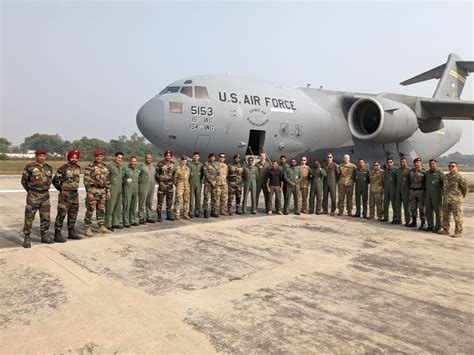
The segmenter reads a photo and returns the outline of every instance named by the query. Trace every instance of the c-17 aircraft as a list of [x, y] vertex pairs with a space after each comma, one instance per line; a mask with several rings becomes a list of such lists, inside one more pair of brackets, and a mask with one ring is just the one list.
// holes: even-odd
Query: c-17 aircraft
[[440, 79], [432, 98], [386, 93], [372, 94], [331, 91], [306, 87], [286, 87], [271, 82], [232, 76], [196, 76], [175, 81], [143, 105], [137, 113], [137, 124], [142, 134], [152, 143], [163, 150], [172, 149], [175, 153], [189, 155], [198, 150], [204, 158], [210, 152], [227, 154], [256, 155], [264, 151], [270, 159], [276, 160], [283, 154], [290, 158], [306, 156], [310, 159], [321, 159], [330, 151], [338, 158], [347, 153], [356, 158], [363, 158], [369, 161], [405, 156], [410, 159], [420, 157], [424, 160], [440, 156], [460, 140], [462, 132], [456, 120], [474, 120], [474, 101], [459, 100], [468, 74], [474, 71], [474, 61], [462, 61], [457, 54], [450, 54], [446, 63], [405, 81], [400, 85], [408, 85], [432, 79]]

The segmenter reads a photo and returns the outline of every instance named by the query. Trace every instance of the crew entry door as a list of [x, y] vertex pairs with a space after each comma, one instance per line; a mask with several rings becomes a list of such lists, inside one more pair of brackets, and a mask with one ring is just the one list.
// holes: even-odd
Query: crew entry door
[[259, 153], [263, 152], [264, 147], [265, 135], [265, 131], [259, 130], [250, 130], [248, 144], [247, 148], [246, 155], [251, 155], [255, 156], [261, 154]]

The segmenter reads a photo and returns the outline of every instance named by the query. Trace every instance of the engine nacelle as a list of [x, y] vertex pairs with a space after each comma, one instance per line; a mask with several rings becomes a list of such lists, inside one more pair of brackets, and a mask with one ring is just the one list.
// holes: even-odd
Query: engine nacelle
[[349, 111], [348, 118], [349, 129], [352, 135], [361, 140], [371, 143], [394, 143], [402, 141], [411, 136], [418, 128], [418, 121], [414, 112], [407, 105], [389, 99], [378, 97], [366, 97], [358, 100], [352, 105]]

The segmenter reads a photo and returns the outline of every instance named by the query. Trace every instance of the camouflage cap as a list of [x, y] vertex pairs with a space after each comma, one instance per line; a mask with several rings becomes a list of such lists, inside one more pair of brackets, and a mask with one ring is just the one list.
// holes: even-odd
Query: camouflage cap
[[43, 154], [47, 154], [47, 150], [44, 148], [39, 148], [35, 151], [35, 155]]

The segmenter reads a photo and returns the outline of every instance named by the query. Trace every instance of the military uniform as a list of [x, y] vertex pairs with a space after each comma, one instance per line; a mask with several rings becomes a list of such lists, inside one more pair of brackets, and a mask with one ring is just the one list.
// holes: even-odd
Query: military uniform
[[354, 173], [356, 166], [350, 162], [346, 165], [340, 163], [339, 168], [338, 193], [338, 205], [339, 215], [342, 215], [344, 210], [344, 201], [346, 198], [346, 206], [348, 215], [351, 216], [353, 207], [352, 202], [354, 187]]
[[[285, 171], [286, 169], [290, 167], [291, 166], [287, 163], [284, 164], [280, 163], [279, 167], [283, 177], [284, 177]], [[283, 185], [283, 190], [282, 192], [284, 201], [283, 204], [284, 206], [286, 202], [286, 190], [287, 184], [284, 180]]]
[[[310, 177], [310, 185], [309, 208], [309, 213], [314, 213], [318, 214], [321, 212], [322, 208], [323, 186], [324, 180], [326, 176], [326, 171], [320, 167], [319, 169], [313, 168]], [[316, 207], [315, 204], [315, 197], [316, 199]]]
[[106, 200], [107, 200], [106, 196], [110, 189], [110, 179], [109, 177], [110, 173], [108, 167], [103, 163], [97, 163], [93, 161], [86, 167], [84, 175], [84, 185], [86, 190], [86, 194], [92, 194], [94, 198], [94, 201], [90, 201], [86, 196], [86, 203], [85, 201], [86, 209], [85, 218], [86, 236], [87, 234], [87, 229], [90, 228], [94, 211], [97, 209], [96, 216], [98, 225], [102, 227], [104, 223]]
[[201, 201], [202, 182], [204, 175], [203, 165], [200, 161], [196, 162], [192, 161], [187, 164], [190, 169], [190, 176], [189, 180], [190, 186], [190, 216], [200, 217]]
[[143, 163], [139, 165], [138, 169], [140, 173], [139, 184], [139, 193], [138, 214], [140, 223], [144, 224], [146, 221], [153, 222], [153, 206], [152, 204], [154, 196], [155, 182], [154, 174], [155, 176], [155, 166], [151, 163], [149, 164]]
[[412, 168], [408, 174], [410, 190], [410, 209], [412, 221], [410, 225], [412, 227], [416, 226], [417, 212], [417, 207], [419, 210], [421, 224], [422, 228], [425, 223], [425, 194], [426, 170], [422, 168], [418, 169]]
[[241, 215], [240, 209], [241, 205], [242, 189], [242, 184], [244, 173], [244, 169], [242, 164], [233, 162], [228, 165], [228, 173], [229, 171], [228, 179], [229, 183], [228, 184], [228, 213], [231, 213], [231, 208], [233, 203], [234, 195], [236, 200], [236, 213]]
[[110, 179], [110, 197], [107, 201], [106, 204], [105, 225], [108, 229], [112, 229], [113, 227], [121, 225], [122, 215], [122, 191], [123, 179], [125, 171], [124, 167], [120, 164], [117, 164], [115, 161], [107, 165], [110, 173], [109, 177]]
[[467, 181], [459, 172], [444, 174], [443, 181], [443, 207], [442, 211], [443, 215], [442, 222], [443, 234], [449, 234], [450, 224], [450, 215], [453, 214], [455, 225], [455, 232], [453, 237], [461, 237], [463, 230], [463, 200], [466, 196], [468, 191], [468, 186]]
[[41, 164], [37, 162], [31, 162], [25, 166], [21, 181], [22, 185], [27, 192], [24, 226], [23, 231], [25, 238], [23, 246], [29, 249], [30, 245], [30, 236], [33, 222], [37, 211], [39, 210], [40, 220], [40, 225], [41, 241], [47, 243], [53, 242], [48, 235], [50, 224], [50, 199], [49, 188], [52, 182], [53, 171], [51, 166], [46, 163]]
[[370, 175], [370, 184], [369, 207], [369, 218], [374, 220], [375, 215], [375, 211], [377, 214], [377, 218], [381, 221], [383, 214], [383, 210], [382, 208], [383, 204], [384, 184], [384, 171], [381, 169], [378, 171], [373, 170]]
[[267, 161], [263, 163], [259, 161], [255, 165], [257, 168], [259, 173], [258, 175], [258, 179], [256, 196], [256, 200], [257, 208], [258, 208], [259, 197], [262, 190], [263, 194], [265, 203], [265, 211], [268, 212], [268, 208], [269, 194], [266, 185], [266, 180], [265, 182], [266, 175], [268, 171], [271, 167], [271, 164]]
[[393, 210], [395, 210], [395, 196], [397, 184], [396, 179], [396, 168], [392, 167], [393, 168], [386, 168], [384, 171], [384, 186], [383, 209], [383, 220], [388, 222], [389, 218], [389, 208], [391, 204]]
[[[219, 187], [217, 183], [219, 176], [219, 170], [216, 162], [207, 161], [204, 165], [204, 185], [203, 204], [202, 206], [204, 214], [204, 217], [208, 218], [208, 211], [209, 199], [210, 201], [211, 209], [211, 213], [214, 217], [218, 217], [217, 209], [218, 205], [219, 193]], [[213, 187], [212, 183], [216, 183]]]
[[[444, 174], [439, 170], [432, 171], [431, 169], [426, 172], [426, 179], [425, 204], [425, 208], [427, 220], [427, 230], [434, 231], [439, 231], [441, 228], [441, 218], [442, 200], [443, 180]], [[433, 213], [435, 216], [435, 221], [433, 218]]]
[[336, 207], [336, 192], [337, 180], [339, 173], [339, 166], [333, 162], [329, 164], [325, 161], [323, 164], [323, 169], [326, 171], [327, 175], [323, 183], [323, 213], [328, 214], [328, 206], [329, 202], [328, 199], [330, 194], [331, 202], [331, 214], [334, 214]]
[[164, 160], [159, 161], [156, 167], [155, 180], [158, 184], [157, 197], [157, 211], [158, 221], [161, 222], [161, 217], [163, 202], [166, 198], [166, 211], [168, 220], [174, 220], [174, 217], [172, 215], [173, 199], [175, 179], [175, 165], [173, 161], [164, 159]]
[[309, 211], [308, 210], [308, 199], [309, 189], [310, 183], [311, 169], [309, 166], [305, 165], [301, 165], [300, 167], [301, 179], [300, 185], [301, 205], [301, 213], [305, 213], [306, 215]]
[[80, 181], [81, 167], [76, 163], [68, 162], [60, 167], [57, 171], [52, 181], [53, 184], [59, 192], [58, 200], [57, 213], [55, 224], [55, 238], [62, 239], [60, 235], [64, 220], [67, 214], [68, 237], [72, 239], [81, 239], [76, 234], [74, 229], [79, 209], [79, 195], [78, 190]]
[[354, 170], [355, 192], [356, 212], [356, 216], [361, 216], [361, 205], [360, 207], [361, 200], [362, 196], [362, 215], [365, 219], [367, 216], [368, 190], [370, 181], [370, 170], [366, 167], [362, 168], [358, 168]]
[[219, 187], [219, 211], [220, 215], [228, 215], [226, 209], [228, 198], [228, 181], [227, 181], [229, 166], [223, 162], [218, 162], [217, 165], [219, 171], [219, 175], [217, 180], [217, 184]]
[[287, 182], [287, 188], [286, 192], [287, 198], [286, 203], [284, 206], [284, 214], [289, 214], [289, 205], [291, 197], [293, 194], [294, 208], [294, 213], [298, 215], [300, 214], [298, 200], [299, 199], [301, 176], [301, 169], [297, 166], [291, 167], [285, 170], [284, 180]]
[[407, 226], [410, 222], [409, 196], [409, 186], [408, 175], [410, 170], [408, 167], [404, 168], [400, 167], [401, 168], [396, 169], [396, 185], [395, 204], [393, 220], [398, 223], [399, 221], [401, 224], [401, 210], [403, 204], [404, 216], [404, 221]]
[[189, 182], [191, 170], [187, 165], [179, 165], [176, 169], [176, 190], [174, 206], [175, 219], [180, 219], [180, 207], [181, 201], [183, 204], [183, 216], [185, 219], [189, 219], [189, 206], [190, 186]]
[[123, 223], [125, 227], [132, 225], [138, 225], [137, 216], [137, 206], [139, 195], [139, 183], [141, 171], [137, 168], [133, 168], [129, 165], [128, 167], [124, 169], [123, 186]]
[[247, 212], [247, 202], [248, 194], [250, 191], [251, 197], [251, 214], [255, 214], [257, 210], [257, 200], [256, 195], [258, 180], [258, 173], [259, 175], [258, 169], [254, 164], [252, 167], [248, 166], [244, 168], [244, 190], [242, 210], [243, 214]]

